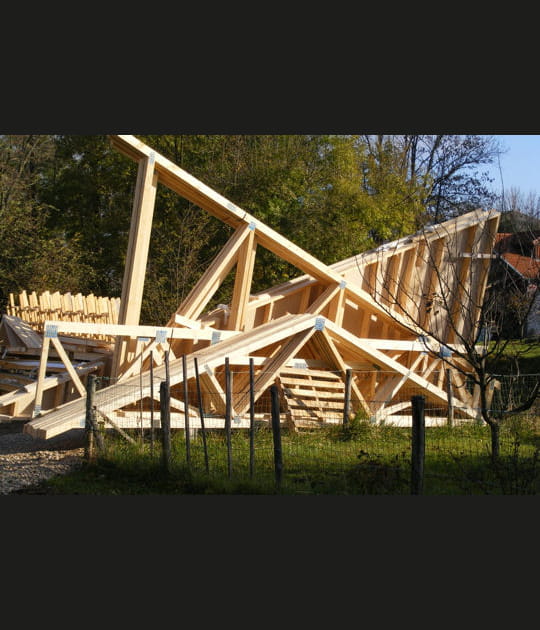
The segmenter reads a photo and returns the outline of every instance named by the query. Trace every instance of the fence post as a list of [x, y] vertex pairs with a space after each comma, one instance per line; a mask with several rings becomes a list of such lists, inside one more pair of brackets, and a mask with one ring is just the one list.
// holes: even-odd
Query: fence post
[[343, 414], [343, 426], [347, 426], [349, 423], [349, 413], [350, 405], [351, 389], [352, 375], [352, 371], [350, 368], [346, 370], [345, 387], [344, 407]]
[[168, 381], [162, 381], [160, 384], [160, 406], [161, 428], [162, 452], [162, 463], [166, 472], [170, 472], [171, 454], [171, 443], [170, 420], [170, 391]]
[[150, 351], [149, 359], [150, 363], [150, 451], [152, 457], [154, 453], [154, 390], [153, 367], [153, 353], [154, 352]]
[[231, 417], [232, 403], [231, 380], [231, 375], [229, 362], [229, 358], [226, 356], [225, 361], [226, 402], [225, 417], [225, 429], [227, 448], [228, 478], [231, 478], [232, 474], [232, 456], [231, 433]]
[[142, 391], [143, 369], [143, 363], [142, 352], [141, 354], [141, 358], [139, 378], [139, 388], [140, 398], [139, 402], [140, 424], [140, 428], [141, 448], [143, 448], [144, 442], [144, 432], [143, 409], [143, 400]]
[[184, 411], [185, 419], [184, 423], [186, 452], [186, 461], [188, 469], [189, 469], [191, 465], [190, 444], [190, 435], [189, 412], [188, 390], [187, 369], [187, 361], [186, 356], [184, 353], [182, 356], [183, 383], [184, 405]]
[[254, 380], [254, 359], [250, 357], [249, 364], [249, 397], [250, 403], [249, 410], [250, 418], [249, 441], [249, 449], [250, 453], [249, 466], [249, 473], [251, 479], [254, 473], [254, 438], [255, 424], [254, 420], [255, 414], [254, 415], [255, 403]]
[[164, 351], [164, 359], [165, 369], [166, 379], [165, 379], [168, 385], [170, 386], [170, 371], [169, 350]]
[[197, 393], [198, 396], [199, 412], [201, 427], [201, 434], [203, 443], [203, 447], [205, 463], [205, 468], [207, 475], [209, 472], [209, 463], [204, 418], [204, 410], [202, 400], [202, 395], [199, 374], [198, 365], [198, 361], [197, 357], [193, 357], [194, 364], [195, 374]]
[[452, 376], [452, 371], [449, 367], [446, 370], [446, 382], [448, 405], [448, 419], [447, 423], [449, 427], [454, 427], [454, 410], [453, 399]]
[[95, 431], [94, 402], [94, 397], [96, 388], [95, 375], [89, 374], [87, 378], [86, 389], [86, 405], [85, 428], [85, 457], [87, 461], [92, 461], [94, 458], [94, 435]]
[[279, 391], [277, 385], [273, 385], [270, 387], [271, 397], [271, 409], [272, 429], [274, 448], [274, 457], [275, 477], [277, 489], [281, 489], [283, 465], [282, 456], [281, 434], [280, 429], [280, 412]]
[[423, 490], [424, 472], [425, 442], [425, 397], [418, 395], [411, 397], [412, 407], [412, 443], [411, 466], [411, 494], [418, 495], [422, 494]]

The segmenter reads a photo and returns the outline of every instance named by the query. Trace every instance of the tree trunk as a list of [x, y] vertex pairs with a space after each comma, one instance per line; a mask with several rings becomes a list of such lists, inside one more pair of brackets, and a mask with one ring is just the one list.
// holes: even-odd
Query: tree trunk
[[491, 434], [491, 456], [493, 463], [497, 463], [500, 453], [500, 428], [497, 422], [493, 422], [490, 424]]
[[482, 417], [490, 428], [491, 434], [491, 458], [493, 463], [497, 463], [500, 453], [500, 426], [498, 421], [492, 418], [488, 407], [486, 394], [487, 386], [485, 374], [483, 370], [479, 373], [480, 379], [480, 400]]

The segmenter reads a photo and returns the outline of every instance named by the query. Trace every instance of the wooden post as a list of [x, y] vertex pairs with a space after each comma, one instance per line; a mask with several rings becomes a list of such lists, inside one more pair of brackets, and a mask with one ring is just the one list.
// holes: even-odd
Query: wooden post
[[348, 426], [349, 422], [350, 399], [351, 395], [352, 371], [350, 368], [346, 370], [345, 387], [344, 405], [343, 418], [343, 426]]
[[188, 388], [187, 369], [187, 361], [186, 356], [184, 353], [182, 357], [183, 391], [184, 395], [184, 410], [185, 420], [184, 425], [185, 433], [186, 455], [186, 463], [189, 469], [191, 465], [190, 446], [190, 437], [189, 414]]
[[166, 350], [164, 354], [165, 371], [165, 375], [166, 381], [169, 387], [170, 387], [170, 379], [169, 354], [169, 350]]
[[96, 387], [96, 376], [89, 373], [86, 388], [86, 408], [85, 425], [86, 439], [85, 456], [88, 461], [93, 461], [95, 457], [95, 453], [94, 446], [97, 446], [98, 451], [102, 452], [104, 448], [103, 436], [98, 431], [95, 415], [94, 403]]
[[448, 402], [448, 419], [447, 423], [449, 427], [454, 427], [454, 410], [453, 399], [452, 376], [452, 371], [449, 367], [446, 370], [446, 382]]
[[94, 416], [93, 407], [95, 391], [96, 388], [94, 375], [90, 374], [87, 380], [86, 408], [85, 427], [85, 459], [90, 462], [94, 460]]
[[194, 357], [194, 366], [196, 383], [198, 399], [200, 420], [201, 426], [201, 434], [203, 442], [203, 446], [205, 462], [205, 468], [207, 475], [209, 472], [209, 463], [206, 439], [206, 434], [204, 420], [204, 412], [202, 400], [202, 396], [200, 382], [198, 367], [198, 361], [197, 357]]
[[253, 358], [249, 358], [249, 373], [250, 405], [249, 410], [250, 418], [249, 441], [249, 449], [250, 453], [249, 466], [249, 473], [251, 479], [254, 473], [254, 434], [255, 430], [254, 415], [255, 395], [254, 390], [254, 362]]
[[282, 458], [282, 451], [280, 425], [280, 411], [279, 392], [278, 388], [275, 384], [270, 387], [271, 397], [271, 411], [272, 431], [274, 447], [274, 462], [276, 486], [279, 491], [281, 489], [283, 465]]
[[424, 468], [425, 446], [425, 397], [418, 395], [411, 397], [412, 407], [412, 444], [411, 467], [411, 494], [418, 495], [423, 493]]
[[161, 427], [162, 453], [162, 463], [166, 472], [170, 472], [171, 454], [171, 442], [170, 419], [170, 390], [168, 382], [162, 381], [160, 384], [160, 405]]
[[[155, 155], [152, 151], [149, 156], [139, 160], [137, 182], [133, 204], [129, 237], [118, 319], [119, 324], [138, 324], [140, 316], [153, 215], [157, 188], [158, 176], [155, 170]], [[120, 337], [116, 339], [112, 368], [112, 376], [119, 376], [130, 349], [129, 342]]]
[[143, 409], [142, 382], [143, 376], [142, 372], [143, 368], [143, 362], [141, 356], [139, 379], [139, 394], [140, 398], [139, 402], [140, 420], [140, 432], [141, 448], [144, 448], [144, 432]]
[[231, 380], [231, 375], [229, 362], [229, 358], [225, 357], [225, 364], [226, 403], [225, 416], [225, 432], [227, 448], [228, 477], [231, 478], [232, 474], [232, 456], [231, 433], [231, 415], [232, 403]]
[[152, 457], [154, 453], [154, 391], [153, 368], [153, 353], [154, 352], [150, 351], [150, 452]]

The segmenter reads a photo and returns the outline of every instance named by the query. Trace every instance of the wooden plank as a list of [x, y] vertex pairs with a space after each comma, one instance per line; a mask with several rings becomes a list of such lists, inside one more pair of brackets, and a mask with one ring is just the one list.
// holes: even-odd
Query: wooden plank
[[[153, 153], [139, 161], [138, 174], [132, 213], [128, 245], [118, 320], [120, 324], [137, 325], [139, 321], [143, 294], [146, 269], [158, 178], [154, 168], [155, 164]], [[119, 338], [115, 345], [115, 351], [112, 362], [111, 375], [116, 376], [120, 373], [120, 369], [126, 358], [129, 342]]]
[[[375, 412], [375, 417], [380, 418], [382, 414], [387, 413], [386, 408], [408, 379], [408, 372], [389, 378], [382, 388], [376, 392], [377, 400], [372, 402], [372, 407]], [[410, 372], [414, 371], [423, 358], [422, 355], [418, 355], [412, 365], [408, 368]]]
[[[358, 345], [354, 335], [343, 329], [340, 329], [331, 322], [327, 320], [325, 328], [326, 332], [333, 338], [339, 339], [342, 345], [347, 345], [353, 352], [370, 357], [374, 363], [391, 372], [396, 372], [403, 375], [407, 375], [407, 379], [419, 387], [427, 398], [443, 404], [447, 404], [447, 396], [445, 391], [433, 385], [424, 378], [409, 370], [398, 362], [393, 360], [375, 348]], [[455, 408], [459, 407], [465, 413], [471, 417], [475, 414], [469, 409], [464, 409], [461, 401], [455, 399]]]
[[283, 370], [280, 370], [280, 378], [283, 384], [287, 386], [302, 386], [307, 383], [315, 385], [320, 383], [322, 388], [330, 389], [339, 390], [343, 389], [343, 383], [341, 379], [337, 382], [311, 379], [308, 374], [306, 379], [292, 378], [284, 374]]
[[[315, 391], [304, 389], [296, 388], [292, 388], [288, 386], [280, 376], [281, 383], [286, 387], [288, 393], [292, 396], [300, 398], [308, 398], [313, 397]], [[317, 398], [321, 398], [329, 400], [336, 400], [343, 401], [343, 387], [340, 387], [342, 391], [338, 392], [332, 392], [324, 391], [321, 386], [317, 386]]]
[[[189, 319], [197, 319], [207, 304], [238, 260], [238, 253], [245, 240], [254, 234], [249, 224], [243, 224], [238, 227], [220, 252], [177, 310], [176, 314], [181, 315]], [[172, 326], [175, 320], [174, 314], [166, 325]]]
[[[82, 334], [90, 336], [129, 337], [134, 339], [147, 337], [151, 338], [162, 337], [169, 339], [195, 339], [212, 340], [216, 332], [223, 338], [229, 338], [237, 335], [238, 331], [218, 331], [210, 327], [204, 327], [196, 329], [184, 328], [173, 326], [130, 325], [64, 321], [58, 320], [45, 320], [45, 326], [54, 327], [59, 335], [64, 334]], [[84, 340], [79, 343], [89, 343]]]
[[344, 315], [345, 293], [344, 289], [345, 287], [345, 282], [339, 286], [340, 290], [338, 294], [331, 300], [328, 312], [328, 318], [338, 325], [338, 326], [342, 326]]
[[317, 314], [321, 313], [324, 309], [340, 291], [343, 296], [343, 294], [339, 284], [331, 284], [313, 301], [311, 305], [306, 308], [305, 311], [310, 313]]
[[336, 373], [329, 371], [320, 370], [309, 368], [309, 361], [306, 361], [308, 367], [304, 368], [297, 368], [286, 366], [280, 370], [280, 375], [283, 376], [287, 375], [300, 376], [306, 376], [311, 379], [320, 378], [326, 381], [332, 380], [339, 384], [342, 382], [341, 376]]
[[[346, 372], [349, 367], [345, 362], [341, 356], [331, 337], [328, 334], [324, 328], [318, 338], [323, 343], [325, 348], [329, 354], [330, 358], [341, 372], [342, 379], [344, 379]], [[370, 412], [370, 407], [353, 377], [351, 384], [351, 396], [352, 400], [356, 401], [365, 412]], [[337, 328], [336, 324], [333, 325]]]
[[11, 332], [20, 343], [14, 342], [10, 345], [22, 345], [28, 348], [40, 349], [42, 344], [41, 336], [25, 321], [17, 316], [3, 315], [2, 318], [2, 324], [8, 328], [8, 332]]
[[[261, 370], [255, 379], [254, 387], [255, 393], [255, 400], [273, 383], [278, 375], [281, 368], [290, 360], [295, 356], [298, 351], [302, 348], [315, 332], [315, 327], [294, 334], [277, 354], [262, 365]], [[249, 394], [239, 394], [237, 397], [236, 405], [237, 411], [240, 415], [246, 412], [249, 404]]]
[[50, 342], [50, 338], [45, 335], [42, 345], [40, 363], [37, 378], [35, 393], [34, 408], [33, 415], [38, 415], [41, 411], [42, 400], [44, 388], [44, 381], [46, 374], [46, 367]]
[[257, 244], [255, 236], [255, 229], [249, 226], [250, 232], [245, 240], [239, 250], [233, 294], [231, 303], [229, 319], [227, 325], [227, 329], [240, 331], [244, 330], [247, 307], [249, 300], [255, 261]]
[[57, 337], [53, 337], [51, 340], [54, 346], [65, 366], [73, 382], [79, 393], [82, 397], [86, 397], [86, 389], [80, 379], [67, 354], [61, 344]]
[[[209, 396], [210, 401], [214, 407], [216, 413], [221, 414], [226, 414], [226, 394], [214, 373], [209, 370], [204, 370], [199, 374], [199, 379], [202, 391]], [[230, 411], [232, 415], [237, 415], [235, 410]]]
[[[37, 381], [34, 381], [17, 390], [5, 394], [0, 397], [0, 409], [15, 405], [24, 408], [33, 403], [35, 403], [36, 397]], [[44, 378], [42, 386], [44, 392], [70, 381], [70, 375], [66, 372], [56, 374]], [[76, 368], [77, 372], [82, 375], [97, 371], [103, 367], [103, 361], [92, 361], [83, 366]]]

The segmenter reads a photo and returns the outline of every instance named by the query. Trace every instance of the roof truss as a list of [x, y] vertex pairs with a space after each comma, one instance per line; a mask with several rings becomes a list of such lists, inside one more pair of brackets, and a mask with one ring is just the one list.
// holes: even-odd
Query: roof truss
[[[110, 412], [121, 414], [123, 408], [149, 397], [150, 349], [157, 379], [165, 375], [160, 351], [171, 350], [170, 375], [173, 387], [195, 377], [193, 361], [196, 357], [204, 375], [202, 381], [208, 392], [220, 382], [223, 396], [222, 368], [226, 359], [246, 377], [246, 361], [257, 358], [256, 385], [259, 397], [279, 376], [280, 371], [297, 359], [340, 373], [362, 366], [351, 387], [355, 407], [380, 418], [402, 409], [404, 403], [396, 398], [406, 383], [413, 385], [435, 404], [443, 406], [449, 402], [443, 381], [439, 345], [434, 343], [428, 331], [435, 326], [448, 328], [447, 345], [451, 349], [475, 332], [477, 306], [482, 300], [499, 213], [476, 211], [333, 265], [323, 263], [129, 134], [110, 136], [113, 146], [139, 164], [121, 303], [112, 373], [126, 385], [137, 382], [138, 388], [124, 388], [132, 393], [116, 394], [114, 385], [96, 393], [96, 404], [109, 405], [112, 397], [115, 401]], [[235, 230], [164, 328], [179, 332], [170, 337], [166, 346], [157, 343], [155, 333], [143, 344], [135, 344], [156, 188], [160, 182]], [[250, 291], [258, 247], [265, 248], [304, 272], [303, 276], [255, 295]], [[27, 425], [27, 432], [44, 438], [79, 425], [85, 412], [82, 398], [46, 411]], [[205, 313], [209, 302], [232, 268], [237, 267], [231, 304]], [[459, 396], [450, 402], [465, 418], [476, 417], [469, 394], [461, 387]], [[436, 286], [446, 286], [449, 307], [443, 317], [432, 306]], [[233, 403], [238, 415], [246, 411], [246, 398], [238, 395]], [[461, 305], [464, 301], [475, 305], [469, 318], [464, 317]], [[181, 354], [187, 358], [187, 372], [183, 374]]]

